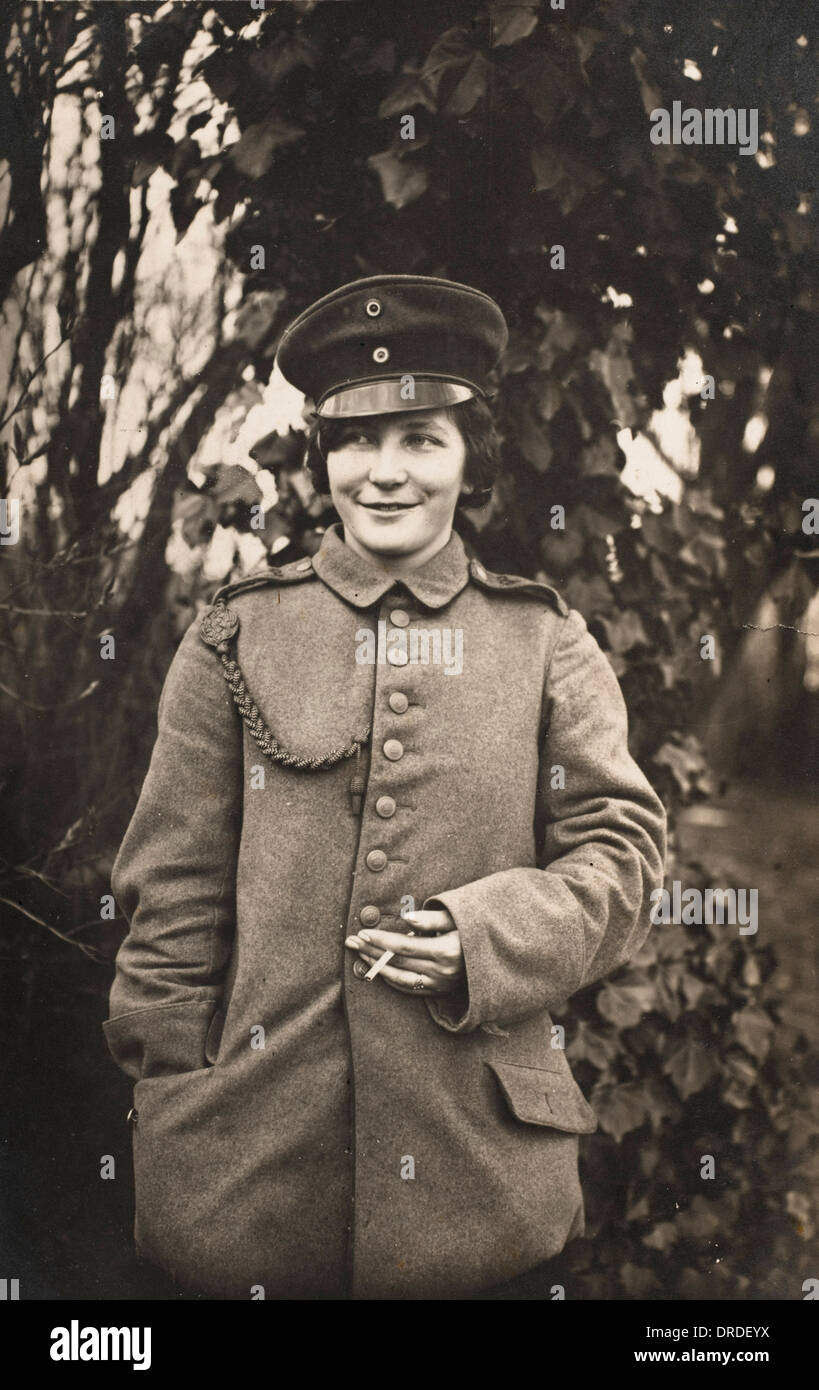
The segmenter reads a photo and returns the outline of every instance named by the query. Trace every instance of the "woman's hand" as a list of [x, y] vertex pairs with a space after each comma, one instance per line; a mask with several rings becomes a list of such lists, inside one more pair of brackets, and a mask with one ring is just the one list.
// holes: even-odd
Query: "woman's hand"
[[386, 982], [400, 992], [439, 995], [454, 993], [465, 979], [465, 968], [459, 934], [452, 917], [446, 910], [420, 910], [402, 915], [416, 936], [367, 928], [346, 939], [345, 946], [358, 952], [360, 959], [354, 966], [355, 972], [363, 976], [385, 951], [394, 951], [393, 960], [378, 972]]

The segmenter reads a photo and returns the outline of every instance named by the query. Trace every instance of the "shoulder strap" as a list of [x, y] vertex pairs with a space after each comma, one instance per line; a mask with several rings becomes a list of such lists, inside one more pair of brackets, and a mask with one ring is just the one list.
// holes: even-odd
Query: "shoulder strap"
[[214, 595], [213, 602], [224, 600], [249, 590], [267, 585], [280, 585], [296, 583], [317, 577], [310, 558], [305, 558], [281, 567], [269, 566], [257, 573], [252, 573], [241, 579], [230, 582], [222, 586]]
[[482, 588], [488, 592], [496, 592], [513, 593], [545, 600], [563, 616], [568, 616], [570, 609], [559, 593], [552, 587], [539, 581], [519, 576], [488, 571], [479, 561], [472, 559], [469, 566], [471, 578]]

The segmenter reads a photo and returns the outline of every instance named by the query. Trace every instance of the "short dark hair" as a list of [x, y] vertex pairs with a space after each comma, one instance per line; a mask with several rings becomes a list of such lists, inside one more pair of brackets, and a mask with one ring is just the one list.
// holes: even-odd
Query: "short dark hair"
[[[443, 408], [445, 413], [458, 429], [464, 441], [466, 452], [464, 483], [469, 490], [462, 492], [457, 504], [458, 508], [475, 509], [487, 505], [491, 497], [493, 485], [500, 469], [500, 442], [490, 407], [484, 399], [475, 397], [465, 402]], [[373, 417], [345, 418], [325, 420], [315, 416], [308, 430], [305, 466], [317, 491], [322, 494], [330, 494], [326, 455], [334, 450], [343, 435], [351, 425], [361, 424]]]

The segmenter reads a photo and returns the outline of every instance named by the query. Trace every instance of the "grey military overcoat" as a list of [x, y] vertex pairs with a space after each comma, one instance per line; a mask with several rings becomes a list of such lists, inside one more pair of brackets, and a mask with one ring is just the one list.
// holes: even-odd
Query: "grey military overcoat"
[[[131, 926], [119, 953], [106, 1036], [116, 1061], [133, 1080], [137, 1248], [187, 1285], [215, 1297], [265, 1297], [446, 1298], [486, 1289], [552, 1256], [584, 1228], [577, 1165], [578, 1136], [597, 1124], [552, 1033], [549, 1010], [635, 953], [647, 933], [649, 893], [661, 883], [665, 821], [662, 805], [628, 752], [625, 705], [616, 678], [581, 617], [545, 585], [489, 572], [468, 557], [456, 532], [436, 556], [398, 584], [349, 549], [333, 526], [315, 557], [222, 590], [241, 623], [234, 650], [251, 694], [280, 745], [295, 754], [320, 755], [373, 728], [358, 770], [365, 779], [360, 816], [349, 797], [355, 759], [313, 772], [268, 762], [238, 713], [218, 657], [193, 624], [179, 646], [161, 694], [157, 739], [140, 798], [114, 866], [112, 888]], [[467, 982], [458, 995], [429, 999], [356, 977], [345, 937], [367, 923], [399, 931], [409, 898], [419, 907], [447, 907], [461, 934]]]

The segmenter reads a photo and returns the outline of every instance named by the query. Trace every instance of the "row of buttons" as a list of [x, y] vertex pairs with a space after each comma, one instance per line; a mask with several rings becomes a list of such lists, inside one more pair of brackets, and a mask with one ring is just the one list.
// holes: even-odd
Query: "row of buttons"
[[[376, 363], [381, 364], [386, 363], [390, 355], [387, 346], [380, 346], [375, 348], [372, 354], [372, 358]], [[379, 316], [382, 311], [382, 307], [380, 303], [377, 299], [370, 299], [365, 306], [365, 310], [368, 316], [374, 318]]]
[[[376, 927], [381, 919], [380, 909], [375, 904], [366, 904], [360, 910], [359, 919], [363, 927]], [[372, 849], [366, 856], [366, 865], [373, 872], [382, 872], [389, 862], [386, 852], [382, 849]], [[391, 818], [397, 810], [396, 800], [388, 795], [380, 795], [376, 801], [375, 806], [376, 814], [385, 819]], [[384, 742], [382, 751], [389, 761], [399, 761], [405, 750], [399, 739], [391, 738]], [[405, 714], [409, 707], [409, 700], [405, 693], [396, 691], [391, 693], [388, 698], [390, 709], [397, 714]], [[390, 620], [394, 626], [402, 628], [409, 626], [410, 616], [402, 609], [395, 609], [390, 612]], [[402, 664], [393, 659], [399, 653], [389, 653], [394, 664]]]

